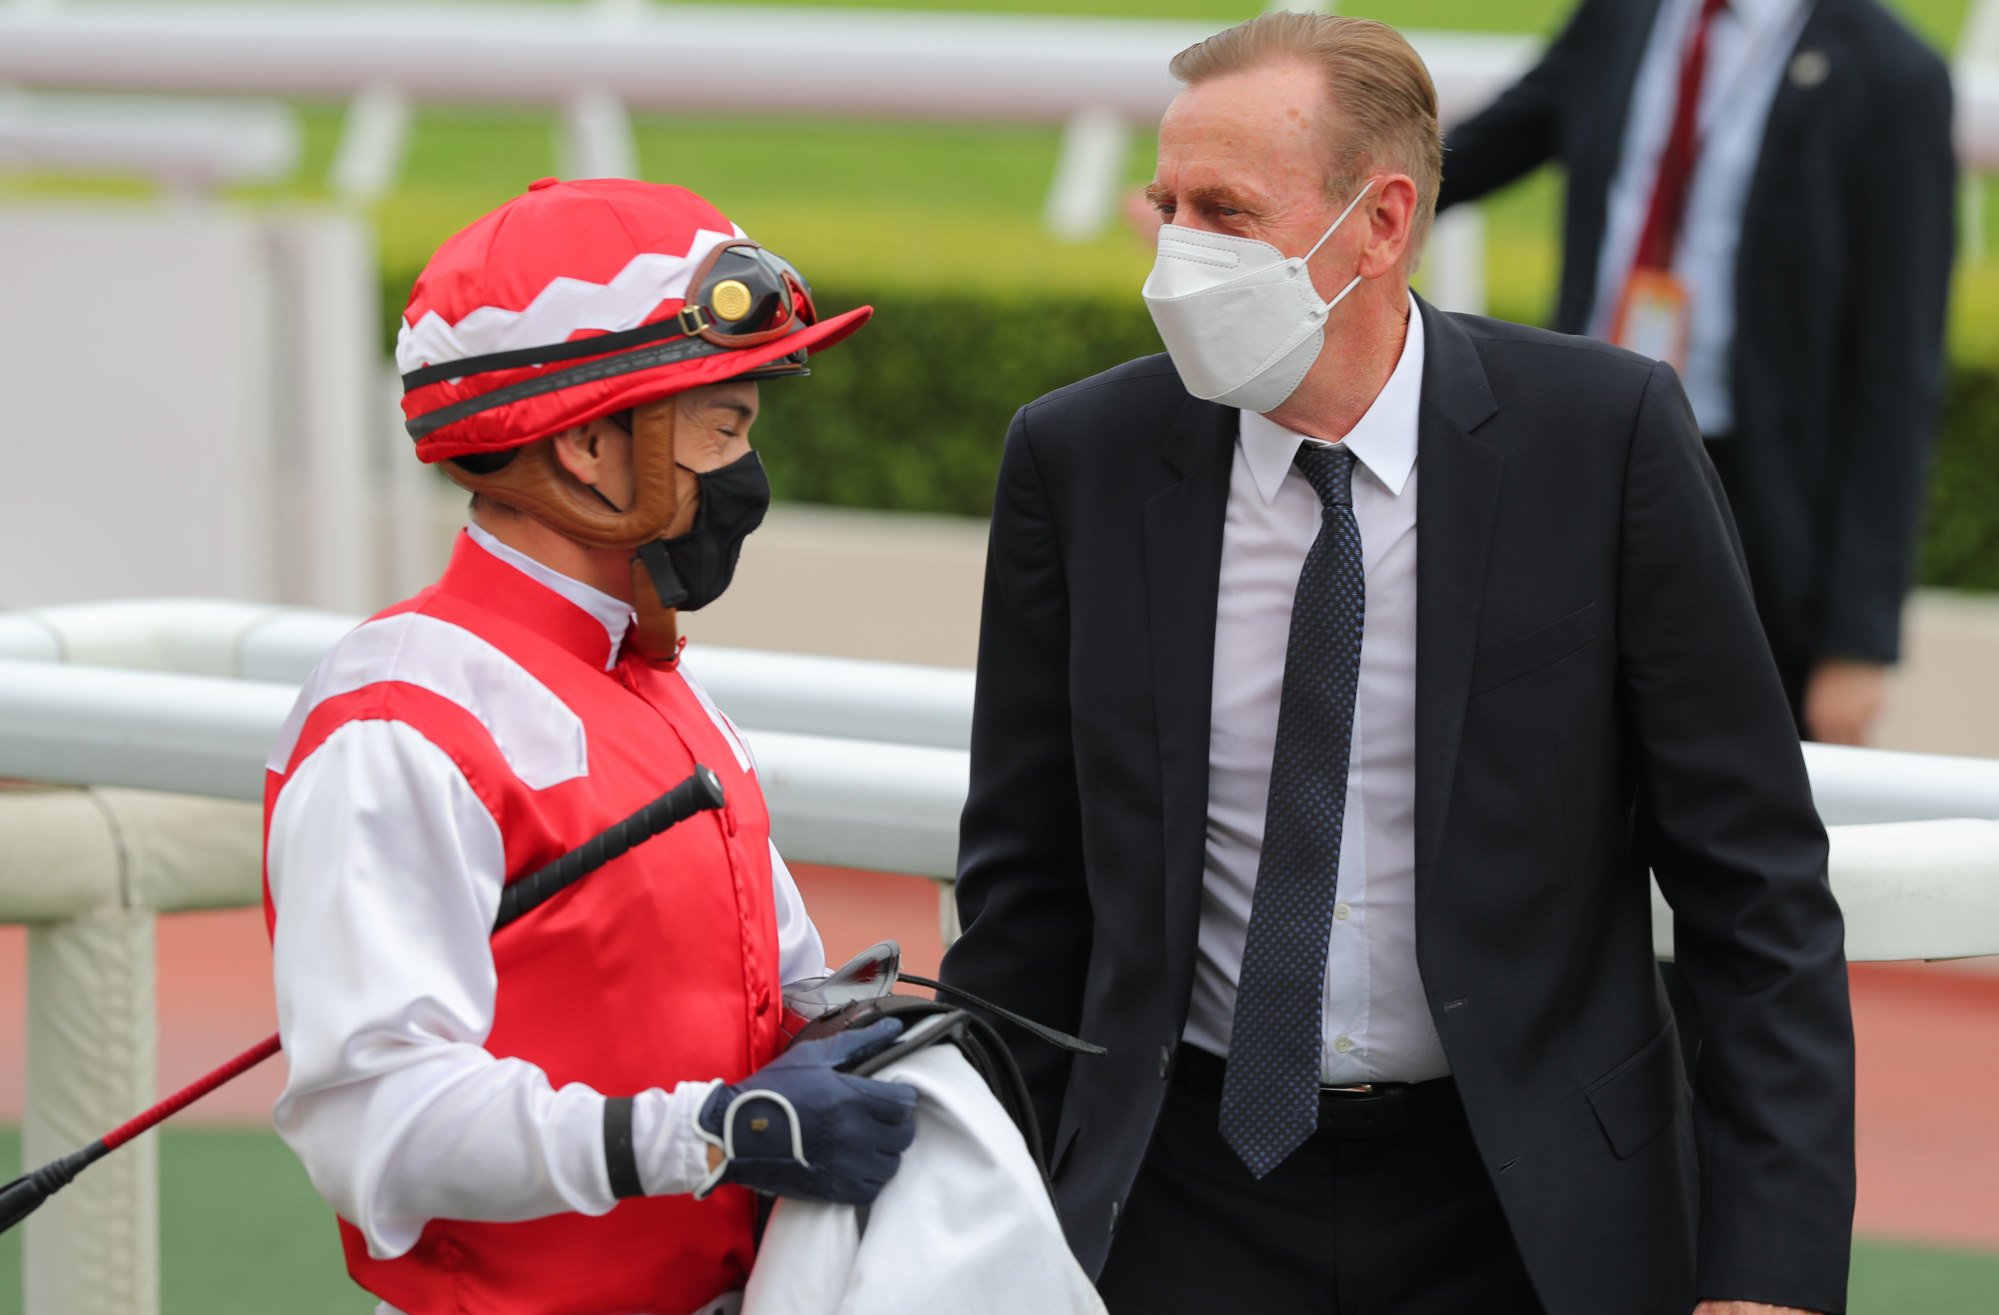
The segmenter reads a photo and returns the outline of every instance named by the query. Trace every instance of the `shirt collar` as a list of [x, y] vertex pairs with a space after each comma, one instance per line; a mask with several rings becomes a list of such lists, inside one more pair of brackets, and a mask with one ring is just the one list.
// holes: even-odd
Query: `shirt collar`
[[[1365, 414], [1342, 441], [1393, 497], [1402, 495], [1417, 456], [1419, 410], [1425, 350], [1422, 314], [1412, 295], [1407, 333], [1401, 355], [1390, 377]], [[1266, 504], [1273, 503], [1302, 443], [1318, 441], [1299, 434], [1258, 413], [1242, 411], [1238, 438], [1254, 481]]]
[[[1738, 23], [1745, 32], [1761, 32], [1773, 34], [1808, 4], [1810, 0], [1729, 0], [1722, 14]], [[1699, 10], [1699, 0], [1694, 0], [1686, 6], [1691, 15]]]
[[474, 522], [467, 525], [467, 534], [474, 543], [500, 561], [514, 568], [590, 615], [604, 628], [609, 646], [609, 656], [605, 663], [606, 671], [614, 666], [624, 637], [635, 618], [630, 605], [587, 584], [569, 577], [504, 543]]

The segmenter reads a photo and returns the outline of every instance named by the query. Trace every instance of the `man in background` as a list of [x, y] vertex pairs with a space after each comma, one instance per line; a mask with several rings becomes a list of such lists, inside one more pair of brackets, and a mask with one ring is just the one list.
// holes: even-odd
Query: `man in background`
[[1927, 458], [1943, 379], [1945, 307], [1954, 239], [1950, 84], [1943, 62], [1875, 0], [1584, 0], [1538, 66], [1487, 109], [1448, 134], [1439, 208], [1477, 199], [1554, 160], [1568, 172], [1557, 329], [1601, 337], [1673, 364], [1680, 373], [1736, 520], [1765, 630], [1801, 732], [1823, 742], [1863, 743], [1882, 705], [1885, 669], [1899, 657], [1900, 608], [1911, 577]]

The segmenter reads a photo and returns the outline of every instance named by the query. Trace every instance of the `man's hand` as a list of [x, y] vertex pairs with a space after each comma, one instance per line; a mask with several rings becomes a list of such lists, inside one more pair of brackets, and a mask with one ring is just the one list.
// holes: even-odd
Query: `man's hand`
[[1808, 678], [1804, 698], [1804, 720], [1808, 739], [1824, 743], [1860, 746], [1865, 743], [1885, 700], [1886, 668], [1878, 664], [1832, 658], [1815, 665]]
[[1693, 1315], [1818, 1315], [1798, 1308], [1774, 1306], [1760, 1303], [1737, 1301], [1704, 1301], [1697, 1306]]

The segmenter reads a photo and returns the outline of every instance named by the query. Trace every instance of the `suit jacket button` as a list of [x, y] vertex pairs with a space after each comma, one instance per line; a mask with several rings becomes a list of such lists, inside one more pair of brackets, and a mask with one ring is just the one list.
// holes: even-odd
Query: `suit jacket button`
[[1171, 1065], [1172, 1051], [1170, 1046], [1162, 1046], [1160, 1052], [1159, 1075], [1163, 1080], [1168, 1077]]
[[1110, 1205], [1109, 1214], [1109, 1226], [1110, 1230], [1113, 1234], [1117, 1228], [1120, 1208], [1119, 1202], [1114, 1200]]

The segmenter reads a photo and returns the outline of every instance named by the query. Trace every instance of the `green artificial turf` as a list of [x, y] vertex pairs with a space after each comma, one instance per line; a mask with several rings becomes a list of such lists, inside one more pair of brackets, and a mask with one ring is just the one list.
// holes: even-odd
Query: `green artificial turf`
[[[286, 1315], [369, 1315], [375, 1304], [345, 1277], [334, 1217], [313, 1191], [300, 1165], [272, 1132], [266, 1130], [193, 1128], [170, 1131], [160, 1137], [162, 1315], [215, 1315], [227, 1312], [282, 1312]], [[0, 1238], [0, 1315], [19, 1315], [22, 1309], [22, 1249], [19, 1229]], [[0, 1179], [19, 1173], [20, 1138], [17, 1129], [0, 1129]]]
[[[333, 1220], [282, 1143], [269, 1131], [195, 1128], [169, 1132], [160, 1139], [162, 1315], [213, 1315], [217, 1312], [281, 1311], [288, 1315], [365, 1315], [373, 1306], [344, 1276]], [[1855, 1249], [1850, 1315], [1991, 1315], [1999, 1301], [1999, 1255], [1865, 1241]], [[21, 1242], [18, 1230], [0, 1238], [0, 1315], [18, 1315], [21, 1309]], [[0, 1180], [20, 1172], [18, 1131], [0, 1129]]]

